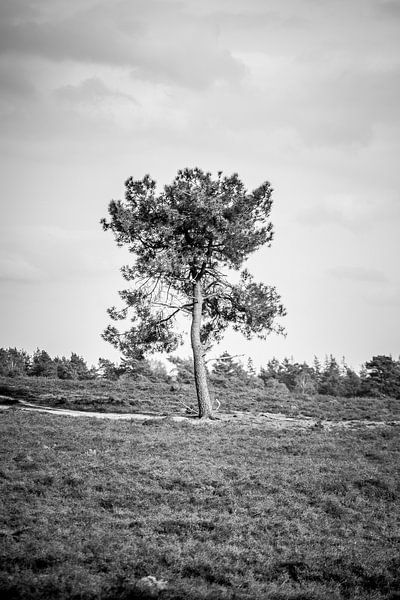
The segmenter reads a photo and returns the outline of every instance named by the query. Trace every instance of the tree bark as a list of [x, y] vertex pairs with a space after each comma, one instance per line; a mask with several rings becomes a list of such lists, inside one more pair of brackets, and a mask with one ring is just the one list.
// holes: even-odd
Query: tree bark
[[196, 281], [193, 286], [193, 290], [194, 302], [191, 329], [191, 341], [194, 363], [194, 373], [197, 396], [199, 412], [199, 418], [208, 418], [212, 417], [212, 405], [209, 393], [207, 379], [207, 375], [204, 358], [204, 352], [200, 337], [200, 333], [202, 313], [203, 299], [201, 281]]

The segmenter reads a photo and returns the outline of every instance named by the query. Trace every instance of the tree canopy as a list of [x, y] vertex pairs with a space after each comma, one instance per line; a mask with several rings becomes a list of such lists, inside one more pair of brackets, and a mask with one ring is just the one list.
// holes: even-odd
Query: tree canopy
[[[249, 194], [236, 173], [226, 178], [219, 172], [216, 178], [198, 168], [180, 170], [172, 183], [157, 194], [155, 181], [147, 174], [142, 180], [128, 179], [125, 184], [125, 200], [112, 200], [109, 206], [110, 220], [102, 219], [103, 229], [113, 231], [118, 246], [126, 245], [135, 258], [134, 264], [122, 267], [122, 275], [132, 286], [119, 293], [125, 304], [122, 309], [110, 308], [109, 314], [114, 321], [130, 318], [130, 327], [121, 333], [113, 324], [106, 329], [103, 337], [121, 350], [124, 355], [140, 357], [149, 352], [175, 350], [182, 340], [181, 335], [174, 326], [178, 312], [192, 316], [191, 340], [195, 359], [195, 378], [199, 367], [196, 361], [214, 342], [218, 342], [229, 325], [249, 338], [254, 335], [263, 338], [272, 331], [282, 333], [282, 326], [274, 320], [286, 314], [275, 287], [255, 282], [248, 270], [240, 270], [247, 257], [264, 245], [270, 245], [273, 238], [272, 224], [268, 220], [272, 204], [270, 182], [265, 182]], [[236, 283], [228, 278], [229, 271], [240, 271]]]

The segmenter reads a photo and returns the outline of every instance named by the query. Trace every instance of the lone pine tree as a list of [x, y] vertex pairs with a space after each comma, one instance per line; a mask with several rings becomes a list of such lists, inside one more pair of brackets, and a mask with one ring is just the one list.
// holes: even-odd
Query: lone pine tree
[[[275, 287], [255, 282], [247, 269], [239, 271], [247, 257], [263, 245], [270, 245], [273, 237], [272, 225], [268, 220], [272, 204], [270, 183], [266, 182], [249, 194], [237, 174], [223, 178], [221, 171], [214, 180], [210, 174], [196, 168], [180, 170], [171, 185], [166, 185], [161, 193], [156, 193], [156, 183], [148, 174], [141, 180], [128, 179], [125, 184], [125, 200], [113, 200], [109, 205], [110, 220], [101, 219], [104, 230], [112, 230], [119, 246], [127, 245], [135, 257], [133, 265], [121, 267], [122, 275], [132, 286], [119, 293], [125, 304], [123, 309], [109, 308], [108, 313], [114, 321], [130, 319], [129, 329], [121, 333], [115, 326], [109, 325], [102, 336], [129, 358], [141, 358], [147, 353], [157, 351], [173, 352], [183, 340], [175, 328], [177, 315], [182, 312], [191, 318], [190, 336], [194, 362], [194, 373], [200, 417], [212, 417], [212, 411], [204, 355], [213, 342], [218, 342], [229, 325], [250, 339], [253, 334], [263, 339], [272, 331], [282, 333], [282, 327], [275, 324], [275, 318], [286, 315]], [[240, 272], [237, 284], [228, 281], [228, 273], [233, 270]]]

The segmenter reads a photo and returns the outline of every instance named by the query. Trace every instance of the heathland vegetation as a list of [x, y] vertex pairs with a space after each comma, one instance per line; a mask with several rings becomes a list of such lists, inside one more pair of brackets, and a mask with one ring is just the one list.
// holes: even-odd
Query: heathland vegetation
[[[280, 361], [272, 358], [257, 373], [250, 359], [246, 364], [224, 352], [218, 359], [208, 363], [208, 378], [213, 404], [223, 412], [241, 411], [254, 412], [281, 412], [289, 416], [303, 415], [320, 419], [398, 419], [400, 392], [400, 363], [389, 356], [377, 356], [366, 362], [358, 374], [343, 361], [339, 363], [331, 356], [322, 361], [315, 358], [312, 365], [287, 359]], [[197, 412], [192, 360], [178, 357], [170, 357], [172, 368], [167, 371], [163, 363], [144, 359], [123, 360], [118, 364], [106, 359], [99, 359], [98, 365], [89, 367], [81, 356], [73, 352], [70, 358], [52, 358], [46, 351], [38, 350], [32, 355], [22, 350], [0, 348], [0, 395], [27, 400], [38, 404], [83, 410], [88, 410], [169, 414], [183, 411], [192, 414]]]
[[99, 421], [88, 418], [77, 419], [9, 409], [2, 414], [0, 425], [2, 437], [0, 483], [2, 501], [0, 589], [4, 597], [13, 600], [144, 600], [156, 597], [165, 600], [384, 600], [400, 598], [399, 522], [400, 500], [400, 454], [398, 426], [317, 428], [275, 428], [264, 424], [226, 423], [198, 419], [181, 423], [168, 421], [122, 422]]
[[[331, 354], [322, 361], [315, 357], [311, 365], [286, 358], [281, 361], [275, 358], [270, 360], [257, 372], [250, 358], [246, 363], [224, 351], [221, 356], [211, 361], [207, 369], [207, 375], [214, 388], [222, 389], [233, 386], [245, 386], [249, 392], [264, 389], [270, 394], [283, 396], [289, 392], [311, 396], [315, 394], [346, 397], [387, 397], [400, 398], [400, 360], [396, 360], [389, 356], [375, 356], [363, 365], [358, 373], [347, 364], [344, 358], [339, 362]], [[37, 349], [32, 355], [25, 351], [14, 348], [0, 348], [0, 376], [12, 378], [21, 377], [37, 377], [53, 379], [87, 381], [93, 380], [118, 381], [145, 383], [189, 384], [193, 382], [194, 376], [193, 360], [174, 356], [170, 357], [170, 364], [168, 370], [162, 362], [143, 359], [124, 359], [118, 364], [100, 357], [97, 366], [88, 366], [84, 358], [73, 352], [70, 357], [52, 357], [44, 350]]]
[[[245, 366], [227, 353], [209, 364], [210, 389], [221, 410], [237, 417], [230, 420], [187, 419], [181, 422], [151, 418], [145, 421], [112, 422], [45, 414], [12, 409], [12, 398], [60, 408], [154, 414], [197, 413], [192, 360], [172, 358], [176, 370], [168, 375], [163, 365], [142, 360], [118, 365], [104, 359], [90, 369], [79, 355], [58, 359], [39, 349], [34, 355], [13, 349], [1, 349], [0, 394], [11, 408], [4, 408], [0, 421], [1, 444], [0, 494], [3, 502], [0, 529], [0, 593], [12, 600], [129, 600], [157, 598], [164, 600], [396, 600], [400, 599], [399, 521], [400, 506], [399, 383], [399, 363], [389, 357], [373, 357], [358, 374], [329, 357], [320, 365], [271, 360], [257, 373], [250, 362]], [[276, 420], [249, 417], [264, 412], [275, 413]], [[277, 412], [295, 420], [286, 423]], [[313, 417], [305, 425], [300, 416]]]

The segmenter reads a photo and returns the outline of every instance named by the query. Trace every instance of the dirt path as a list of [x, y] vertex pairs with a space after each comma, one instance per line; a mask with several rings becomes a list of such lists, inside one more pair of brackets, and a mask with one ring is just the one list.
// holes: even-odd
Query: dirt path
[[67, 409], [61, 409], [53, 407], [36, 405], [22, 400], [18, 400], [5, 396], [0, 396], [0, 410], [16, 409], [23, 411], [46, 413], [59, 416], [82, 417], [120, 421], [145, 421], [166, 420], [176, 422], [187, 422], [196, 425], [204, 424], [239, 423], [253, 425], [266, 425], [272, 428], [294, 428], [331, 429], [339, 427], [343, 428], [372, 427], [400, 426], [400, 421], [381, 421], [359, 420], [338, 421], [318, 420], [314, 418], [302, 416], [298, 417], [289, 417], [281, 413], [270, 413], [266, 412], [254, 413], [236, 411], [232, 413], [217, 413], [215, 420], [203, 420], [192, 416], [148, 414], [140, 413], [124, 413], [85, 411]]

